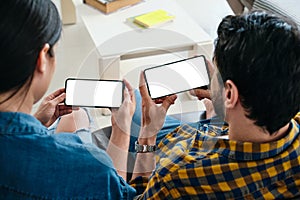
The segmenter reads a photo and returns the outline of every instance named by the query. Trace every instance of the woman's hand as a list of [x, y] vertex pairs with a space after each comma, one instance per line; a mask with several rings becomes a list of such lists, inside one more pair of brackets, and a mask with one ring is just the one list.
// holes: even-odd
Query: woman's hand
[[[140, 82], [139, 89], [141, 94], [142, 100], [142, 125], [141, 132], [139, 138], [139, 143], [142, 144], [144, 139], [146, 140], [150, 139], [151, 143], [155, 143], [156, 137], [156, 135], [163, 126], [167, 112], [169, 108], [175, 101], [177, 97], [176, 95], [172, 95], [164, 98], [161, 102], [161, 105], [157, 105], [151, 98], [148, 93], [148, 91], [146, 87], [144, 75], [142, 72], [140, 75]], [[149, 142], [144, 141], [148, 144]]]
[[119, 109], [112, 109], [112, 115], [111, 119], [112, 123], [112, 131], [107, 150], [106, 151], [110, 156], [119, 175], [123, 177], [124, 180], [126, 180], [127, 174], [127, 163], [128, 151], [130, 139], [130, 129], [133, 115], [135, 111], [136, 103], [134, 91], [131, 85], [125, 80], [124, 81], [126, 87], [124, 91], [124, 100], [122, 104]]
[[[63, 105], [64, 104], [60, 104], [64, 101], [65, 97], [65, 89], [61, 88], [43, 99], [43, 100], [38, 108], [38, 109], [34, 115], [44, 126], [48, 127], [55, 122], [56, 119], [61, 116], [72, 113], [72, 112], [74, 108]], [[79, 109], [77, 108], [75, 108], [75, 109]]]
[[134, 92], [134, 90], [127, 80], [124, 80], [125, 86], [126, 87], [124, 91], [124, 100], [122, 104], [119, 109], [112, 109], [112, 117], [111, 119], [113, 128], [119, 128], [122, 132], [126, 133], [130, 133], [130, 128], [133, 115], [135, 111], [136, 103]]

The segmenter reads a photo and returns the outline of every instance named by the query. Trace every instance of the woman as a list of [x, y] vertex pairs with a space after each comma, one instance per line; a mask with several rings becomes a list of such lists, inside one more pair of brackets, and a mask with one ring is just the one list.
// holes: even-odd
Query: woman
[[[108, 155], [103, 151], [90, 144], [84, 144], [76, 134], [61, 133], [57, 134], [51, 134], [47, 127], [53, 123], [58, 117], [72, 112], [71, 108], [58, 105], [66, 98], [63, 88], [46, 97], [34, 117], [30, 115], [33, 105], [40, 100], [45, 93], [50, 83], [56, 64], [55, 54], [56, 44], [61, 34], [61, 24], [58, 12], [51, 0], [10, 0], [1, 2], [0, 11], [1, 15], [0, 24], [0, 49], [1, 53], [0, 82], [0, 185], [0, 199], [38, 199], [43, 198], [58, 199], [73, 198], [80, 199], [84, 198], [99, 199], [132, 199], [136, 191], [126, 183], [117, 173]], [[123, 109], [123, 113], [114, 113], [114, 116], [125, 115], [131, 117], [134, 111]], [[132, 96], [125, 93], [129, 108], [136, 106], [130, 100]], [[60, 130], [64, 130], [62, 126]]]

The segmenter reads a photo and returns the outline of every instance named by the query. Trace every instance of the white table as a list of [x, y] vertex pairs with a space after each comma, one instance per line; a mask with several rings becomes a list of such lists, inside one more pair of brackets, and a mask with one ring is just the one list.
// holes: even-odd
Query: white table
[[[99, 53], [99, 66], [100, 78], [109, 79], [120, 79], [120, 61], [123, 60], [161, 54], [185, 51], [189, 51], [190, 55], [203, 54], [210, 58], [213, 50], [213, 42], [211, 37], [179, 6], [173, 0], [146, 0], [138, 4], [118, 11], [117, 12], [106, 15], [92, 8], [90, 13], [82, 18], [85, 25]], [[125, 22], [127, 18], [155, 10], [163, 9], [176, 16], [174, 21], [163, 25], [158, 28], [145, 29], [141, 30]]]

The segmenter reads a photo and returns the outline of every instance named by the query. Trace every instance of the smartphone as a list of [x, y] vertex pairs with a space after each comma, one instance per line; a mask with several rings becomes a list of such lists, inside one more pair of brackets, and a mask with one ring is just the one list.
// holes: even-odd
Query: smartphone
[[144, 75], [149, 94], [152, 99], [157, 99], [165, 97], [174, 94], [186, 91], [197, 88], [204, 88], [209, 85], [209, 79], [208, 69], [205, 57], [201, 55], [165, 64], [149, 68], [144, 70]]
[[65, 88], [66, 92], [65, 105], [71, 106], [86, 107], [112, 108], [116, 108], [120, 107], [123, 101], [123, 97], [124, 85], [123, 81], [115, 80], [104, 80], [88, 79], [84, 79], [68, 78], [65, 82]]

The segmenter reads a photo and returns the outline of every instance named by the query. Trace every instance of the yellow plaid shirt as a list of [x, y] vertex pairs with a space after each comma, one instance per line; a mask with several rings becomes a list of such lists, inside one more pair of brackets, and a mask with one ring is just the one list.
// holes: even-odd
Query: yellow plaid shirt
[[159, 145], [160, 150], [157, 155], [157, 164], [156, 169], [149, 180], [145, 177], [138, 177], [130, 183], [138, 192], [144, 192], [141, 198], [146, 199], [267, 199], [300, 198], [300, 135], [299, 131], [300, 123], [300, 113], [298, 113], [294, 119], [290, 121], [289, 133], [282, 139], [269, 143], [262, 143], [238, 142], [209, 136], [204, 133], [185, 125], [178, 128], [168, 135]]

